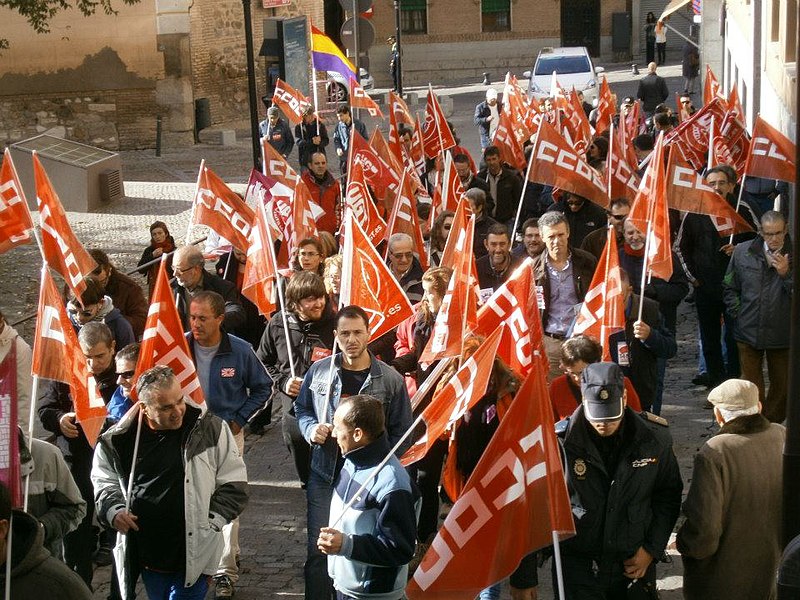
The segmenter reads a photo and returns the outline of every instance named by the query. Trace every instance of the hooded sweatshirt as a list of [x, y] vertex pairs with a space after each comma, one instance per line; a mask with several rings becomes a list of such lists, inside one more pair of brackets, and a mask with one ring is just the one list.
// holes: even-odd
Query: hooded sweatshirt
[[[105, 323], [111, 330], [116, 346], [116, 350], [120, 350], [129, 344], [136, 341], [131, 325], [118, 309], [114, 307], [113, 302], [110, 296], [106, 295], [102, 306], [92, 321]], [[77, 332], [80, 330], [81, 325], [77, 320], [74, 312], [69, 312], [70, 318]], [[80, 310], [80, 308], [74, 301], [70, 301], [71, 307], [75, 310]]]

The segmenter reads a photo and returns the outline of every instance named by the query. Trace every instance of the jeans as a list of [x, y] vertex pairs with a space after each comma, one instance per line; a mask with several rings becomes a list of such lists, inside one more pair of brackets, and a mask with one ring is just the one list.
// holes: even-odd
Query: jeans
[[146, 592], [149, 600], [204, 600], [209, 587], [208, 578], [204, 574], [189, 588], [184, 587], [185, 572], [164, 573], [143, 569], [142, 577]]
[[[789, 349], [775, 349], [759, 350], [743, 342], [738, 342], [738, 346], [742, 372], [742, 379], [750, 381], [758, 386], [759, 392], [759, 399], [763, 406], [762, 413], [769, 420], [776, 423], [782, 423], [786, 416], [787, 395], [788, 391]], [[765, 384], [763, 374], [763, 362], [766, 358], [769, 381], [769, 390], [765, 395]]]
[[330, 600], [333, 593], [332, 582], [328, 575], [327, 566], [327, 557], [318, 550], [317, 543], [321, 528], [328, 525], [330, 516], [330, 508], [333, 491], [332, 484], [312, 471], [309, 476], [306, 490], [307, 500], [307, 558], [304, 567], [305, 589], [305, 600]]
[[[704, 356], [712, 388], [723, 381], [727, 377], [739, 377], [739, 363], [738, 350], [733, 335], [733, 319], [728, 315], [721, 297], [717, 292], [705, 290], [703, 286], [697, 288], [695, 301], [699, 324]], [[725, 327], [724, 345], [727, 350], [727, 370], [723, 361], [722, 324], [723, 320]]]

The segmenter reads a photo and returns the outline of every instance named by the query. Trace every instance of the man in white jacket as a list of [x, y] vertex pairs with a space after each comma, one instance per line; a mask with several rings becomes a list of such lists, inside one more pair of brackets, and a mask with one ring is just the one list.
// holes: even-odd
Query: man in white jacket
[[[137, 381], [138, 410], [130, 410], [121, 421], [102, 436], [97, 445], [92, 473], [98, 520], [122, 533], [128, 560], [116, 560], [122, 590], [127, 590], [140, 571], [149, 598], [166, 598], [177, 592], [189, 600], [206, 598], [209, 576], [215, 573], [223, 548], [222, 527], [242, 513], [248, 498], [246, 469], [230, 429], [224, 421], [187, 401], [172, 370], [165, 366], [156, 366], [142, 374]], [[126, 499], [127, 489], [133, 489], [131, 497]], [[127, 484], [133, 476], [133, 488]]]

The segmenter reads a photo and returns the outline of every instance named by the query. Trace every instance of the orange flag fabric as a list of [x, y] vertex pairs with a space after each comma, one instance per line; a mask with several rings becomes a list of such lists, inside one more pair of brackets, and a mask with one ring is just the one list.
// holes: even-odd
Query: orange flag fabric
[[[639, 178], [636, 172], [627, 161], [624, 157], [624, 150], [618, 142], [620, 137], [624, 137], [624, 133], [622, 136], [612, 135], [609, 149], [606, 161], [606, 176], [608, 180], [609, 188], [609, 198], [612, 199], [623, 197], [633, 201], [638, 190], [639, 182]], [[623, 127], [615, 129], [612, 123], [612, 132], [616, 131], [625, 132]]]
[[0, 254], [5, 252], [17, 246], [33, 242], [33, 223], [22, 188], [15, 170], [9, 149], [7, 147], [4, 152], [2, 167], [0, 167]]
[[614, 116], [617, 112], [613, 95], [612, 94], [606, 77], [602, 77], [598, 96], [597, 115], [595, 126], [595, 130], [598, 134], [603, 132], [610, 128]]
[[281, 187], [277, 189], [273, 188], [273, 194], [286, 196], [290, 196], [293, 192], [297, 183], [300, 179], [298, 175], [282, 155], [276, 151], [266, 139], [262, 139], [261, 144], [264, 161], [264, 175], [274, 179]]
[[499, 118], [498, 125], [491, 143], [499, 149], [501, 160], [516, 169], [524, 171], [527, 165], [522, 146], [517, 140], [514, 131], [514, 125], [510, 113], [506, 111], [501, 111]]
[[273, 104], [279, 107], [293, 125], [297, 125], [301, 123], [306, 109], [310, 106], [312, 106], [312, 102], [300, 92], [285, 82], [278, 77], [272, 99]]
[[709, 134], [712, 120], [717, 123], [721, 123], [725, 115], [726, 109], [725, 103], [721, 99], [715, 98], [712, 102], [703, 107], [669, 133], [665, 139], [665, 145], [670, 146], [683, 154], [684, 158], [697, 170], [701, 170], [706, 166], [708, 157]]
[[462, 600], [476, 597], [481, 590], [508, 577], [525, 555], [552, 544], [554, 531], [561, 540], [576, 534], [543, 370], [535, 369], [527, 377], [473, 472], [462, 494], [454, 505], [406, 589], [409, 600]]
[[732, 206], [711, 187], [705, 184], [703, 176], [690, 167], [677, 153], [671, 151], [667, 169], [667, 183], [666, 192], [670, 207], [676, 210], [699, 214], [705, 214], [713, 218], [721, 236], [752, 231], [752, 227]]
[[542, 121], [534, 148], [534, 157], [528, 180], [548, 185], [580, 195], [601, 206], [605, 207], [608, 203], [606, 184], [600, 174], [591, 167], [563, 138], [550, 123]]
[[384, 118], [379, 106], [366, 92], [363, 88], [354, 78], [349, 78], [349, 95], [351, 108], [358, 108], [367, 110], [372, 117]]
[[292, 256], [293, 251], [301, 241], [305, 239], [319, 236], [316, 222], [311, 207], [312, 200], [311, 195], [305, 182], [301, 180], [297, 185], [295, 189], [295, 193], [291, 201], [292, 212], [290, 218], [286, 219], [283, 234], [283, 238], [287, 243], [288, 256]]
[[69, 385], [74, 411], [89, 444], [94, 447], [107, 414], [105, 403], [101, 394], [97, 390], [95, 378], [90, 372], [84, 355], [80, 347], [76, 333], [66, 313], [62, 299], [47, 267], [42, 266], [40, 292], [32, 361], [32, 375], [58, 381]]
[[648, 236], [646, 242], [645, 267], [651, 274], [668, 281], [672, 274], [671, 238], [666, 198], [666, 179], [664, 171], [664, 136], [662, 132], [658, 138], [639, 190], [631, 208], [628, 218], [639, 230]]
[[157, 365], [166, 365], [172, 369], [185, 395], [198, 405], [204, 404], [204, 397], [177, 309], [172, 294], [166, 269], [166, 260], [161, 260], [146, 322], [136, 369], [136, 377]]
[[463, 364], [447, 384], [436, 393], [428, 406], [423, 410], [422, 419], [426, 426], [426, 433], [411, 446], [401, 458], [401, 464], [408, 466], [423, 458], [431, 447], [445, 431], [457, 422], [485, 393], [492, 370], [494, 360], [505, 326], [501, 324]]
[[[400, 174], [393, 169], [367, 142], [356, 130], [351, 137], [351, 161], [353, 165], [358, 164], [362, 167], [365, 180], [373, 189], [378, 198], [384, 198], [388, 190], [398, 190]], [[351, 164], [349, 169], [353, 168]]]
[[707, 105], [720, 96], [720, 85], [711, 67], [707, 63], [706, 68], [706, 75], [704, 83], [703, 98], [703, 104]]
[[274, 247], [265, 207], [260, 207], [255, 212], [248, 245], [242, 289], [242, 295], [249, 299], [258, 309], [261, 314], [267, 317], [275, 310], [274, 287], [277, 283], [276, 260], [274, 253]]
[[387, 225], [378, 212], [368, 188], [363, 169], [360, 163], [356, 163], [350, 172], [346, 192], [345, 203], [350, 209], [370, 241], [374, 245], [378, 245], [380, 241], [384, 239]]
[[422, 131], [422, 143], [425, 157], [430, 159], [434, 158], [446, 150], [457, 145], [454, 137], [447, 122], [446, 118], [436, 96], [429, 86], [426, 106], [425, 119]]
[[487, 335], [503, 322], [506, 326], [505, 337], [498, 349], [498, 356], [514, 371], [524, 377], [528, 375], [538, 362], [546, 372], [549, 366], [543, 343], [543, 331], [537, 304], [535, 282], [532, 266], [533, 260], [529, 257], [514, 270], [509, 278], [486, 302], [478, 311], [475, 335]]
[[85, 279], [97, 266], [95, 261], [88, 253], [72, 231], [61, 203], [35, 151], [32, 158], [38, 208], [41, 224], [41, 242], [44, 261], [61, 275], [78, 299], [86, 286]]
[[721, 123], [714, 122], [714, 158], [715, 164], [727, 164], [733, 166], [739, 179], [743, 176], [750, 145], [750, 140], [746, 128], [733, 110], [728, 110]]
[[396, 233], [404, 233], [410, 236], [414, 243], [416, 255], [421, 264], [423, 271], [428, 270], [428, 262], [424, 242], [417, 212], [417, 201], [411, 189], [409, 179], [404, 173], [397, 197], [393, 205], [386, 231], [386, 255], [388, 259], [388, 239]]
[[199, 177], [199, 184], [194, 199], [193, 224], [204, 224], [224, 238], [228, 239], [234, 247], [243, 250], [247, 248], [251, 225], [255, 212], [209, 168], [204, 166]]
[[341, 279], [340, 302], [343, 306], [354, 304], [364, 309], [370, 317], [370, 331], [372, 339], [376, 339], [397, 326], [414, 313], [412, 306], [400, 285], [375, 249], [358, 223], [351, 209], [346, 211], [344, 223], [343, 264]]
[[609, 336], [625, 329], [624, 296], [621, 281], [616, 234], [613, 226], [609, 226], [606, 245], [597, 265], [593, 278], [577, 317], [574, 327], [574, 334], [584, 334], [595, 338], [603, 347], [603, 360], [608, 362], [612, 361], [609, 344]]
[[769, 124], [759, 115], [756, 119], [749, 151], [744, 172], [749, 176], [753, 176], [792, 182], [795, 178], [795, 144], [780, 132]]

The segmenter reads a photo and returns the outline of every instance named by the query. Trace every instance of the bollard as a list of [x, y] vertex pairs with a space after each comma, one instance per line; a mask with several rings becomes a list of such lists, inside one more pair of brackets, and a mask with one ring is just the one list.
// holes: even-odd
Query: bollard
[[631, 69], [631, 74], [634, 75], [639, 75], [640, 73], [637, 64], [633, 63]]
[[162, 116], [157, 114], [156, 121], [156, 146], [155, 153], [156, 157], [161, 157], [162, 133]]
[[482, 84], [485, 85], [491, 85], [491, 84], [488, 71], [483, 73], [483, 79], [484, 77]]

